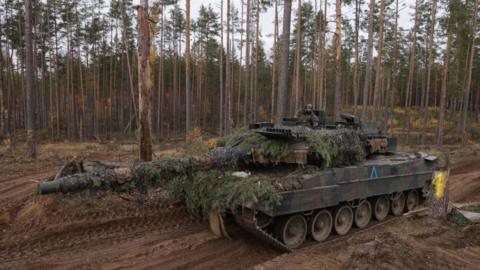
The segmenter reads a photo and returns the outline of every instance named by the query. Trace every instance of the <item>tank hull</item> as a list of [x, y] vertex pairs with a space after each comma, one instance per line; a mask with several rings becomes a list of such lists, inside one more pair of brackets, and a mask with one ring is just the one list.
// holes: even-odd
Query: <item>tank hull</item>
[[364, 165], [331, 169], [311, 174], [301, 175], [299, 187], [293, 190], [279, 192], [282, 198], [281, 203], [274, 206], [261, 202], [250, 205], [245, 205], [234, 215], [237, 223], [263, 240], [268, 242], [273, 246], [285, 251], [290, 251], [301, 246], [307, 235], [316, 241], [322, 242], [332, 234], [344, 235], [349, 232], [352, 227], [363, 228], [373, 219], [380, 221], [384, 220], [388, 214], [399, 216], [405, 211], [413, 210], [427, 194], [437, 165], [437, 158], [432, 156], [397, 153], [392, 155], [381, 156], [370, 158]]
[[424, 158], [409, 154], [396, 154], [389, 156], [381, 156], [381, 158], [367, 161], [364, 165], [333, 169], [303, 176], [301, 180], [302, 188], [296, 190], [281, 192], [282, 199], [280, 205], [274, 207], [260, 202], [251, 208], [273, 217], [335, 206], [339, 204], [386, 194], [393, 194], [399, 192], [416, 189], [421, 189], [429, 185], [436, 165], [435, 160]]

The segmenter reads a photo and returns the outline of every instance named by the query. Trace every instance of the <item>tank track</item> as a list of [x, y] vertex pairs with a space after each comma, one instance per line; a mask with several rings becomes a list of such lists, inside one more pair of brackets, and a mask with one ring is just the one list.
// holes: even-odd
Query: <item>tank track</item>
[[293, 250], [285, 245], [277, 239], [272, 235], [261, 228], [257, 223], [255, 219], [248, 219], [240, 215], [235, 215], [235, 220], [237, 224], [245, 230], [274, 248], [284, 252], [292, 252]]

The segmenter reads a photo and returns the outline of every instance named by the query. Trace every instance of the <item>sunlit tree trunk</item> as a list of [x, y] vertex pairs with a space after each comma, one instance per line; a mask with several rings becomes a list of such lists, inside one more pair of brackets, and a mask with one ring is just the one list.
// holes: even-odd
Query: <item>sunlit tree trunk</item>
[[139, 31], [138, 42], [138, 59], [139, 93], [140, 130], [140, 143], [139, 141], [140, 159], [143, 161], [148, 161], [152, 160], [151, 124], [151, 100], [152, 96], [151, 89], [150, 66], [149, 62], [150, 48], [150, 34], [148, 16], [148, 0], [141, 0], [141, 4], [138, 9], [138, 27]]

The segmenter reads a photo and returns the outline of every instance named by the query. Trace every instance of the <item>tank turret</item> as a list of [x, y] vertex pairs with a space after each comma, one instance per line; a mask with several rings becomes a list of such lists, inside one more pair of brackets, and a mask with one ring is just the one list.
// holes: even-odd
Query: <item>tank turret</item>
[[371, 155], [380, 154], [384, 155], [396, 151], [396, 139], [390, 135], [382, 132], [375, 123], [363, 123], [357, 116], [349, 114], [341, 114], [341, 120], [333, 123], [327, 123], [324, 111], [312, 111], [318, 121], [314, 124], [302, 122], [299, 118], [284, 118], [281, 124], [265, 123], [256, 123], [249, 126], [250, 131], [260, 134], [264, 139], [253, 145], [251, 149], [251, 156], [255, 164], [277, 164], [281, 163], [303, 165], [315, 165], [323, 167], [331, 165], [354, 165]]

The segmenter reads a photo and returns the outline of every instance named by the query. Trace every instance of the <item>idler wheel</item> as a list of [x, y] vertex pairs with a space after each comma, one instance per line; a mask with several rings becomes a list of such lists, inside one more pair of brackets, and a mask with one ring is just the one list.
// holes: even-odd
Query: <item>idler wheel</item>
[[406, 207], [407, 211], [412, 211], [418, 205], [419, 201], [418, 193], [416, 190], [412, 190], [408, 192], [406, 200]]
[[395, 199], [392, 199], [391, 206], [391, 211], [394, 216], [399, 216], [403, 214], [405, 206], [405, 202], [406, 202], [405, 196], [403, 192], [399, 192], [401, 193], [395, 194]]
[[303, 215], [295, 215], [287, 216], [281, 219], [280, 222], [276, 224], [275, 229], [279, 238], [285, 245], [292, 249], [299, 247], [304, 241], [306, 237], [307, 231], [307, 222]]
[[322, 210], [318, 212], [317, 212], [311, 220], [310, 219], [309, 226], [309, 232], [312, 238], [316, 241], [321, 242], [327, 239], [330, 234], [332, 230], [333, 224], [333, 219], [331, 214], [330, 211], [326, 210]]
[[355, 209], [355, 215], [354, 220], [356, 227], [361, 228], [363, 228], [367, 226], [371, 219], [372, 214], [372, 210], [371, 205], [369, 201], [365, 200]]
[[389, 211], [390, 206], [390, 202], [387, 196], [380, 196], [376, 198], [375, 198], [373, 202], [373, 212], [375, 219], [379, 221], [383, 221], [387, 216]]
[[334, 225], [334, 229], [338, 235], [343, 235], [347, 234], [350, 230], [353, 224], [354, 217], [353, 216], [353, 211], [351, 207], [347, 205], [346, 205], [339, 207], [335, 212]]

